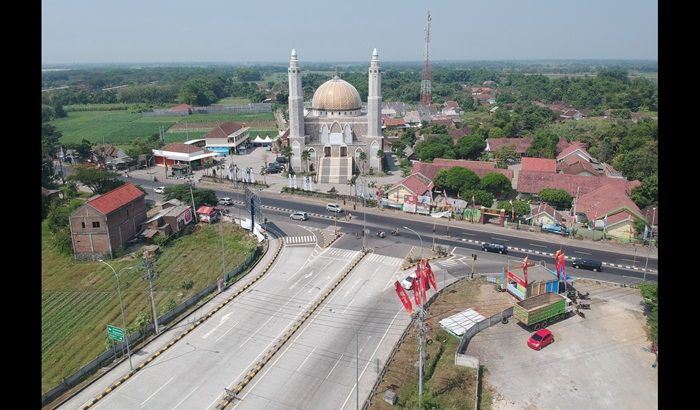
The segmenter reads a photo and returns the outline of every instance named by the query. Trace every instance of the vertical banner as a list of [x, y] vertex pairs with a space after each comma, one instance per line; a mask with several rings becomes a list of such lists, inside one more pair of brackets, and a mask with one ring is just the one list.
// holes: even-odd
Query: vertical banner
[[422, 286], [422, 274], [420, 261], [416, 267], [416, 276], [413, 282], [412, 289], [413, 287], [414, 300], [417, 306], [421, 306]]
[[557, 250], [554, 256], [555, 262], [555, 269], [557, 276], [557, 280], [559, 283], [560, 279], [560, 259], [562, 252], [561, 250]]
[[525, 285], [526, 290], [527, 290], [528, 278], [527, 272], [528, 266], [528, 256], [526, 256], [523, 261], [523, 271], [524, 275]]
[[412, 307], [409, 296], [398, 281], [395, 281], [395, 290], [404, 307], [409, 314], [412, 314]]
[[427, 259], [423, 259], [424, 263], [424, 270], [426, 278], [435, 291], [437, 292], [437, 286], [434, 274], [430, 265]]

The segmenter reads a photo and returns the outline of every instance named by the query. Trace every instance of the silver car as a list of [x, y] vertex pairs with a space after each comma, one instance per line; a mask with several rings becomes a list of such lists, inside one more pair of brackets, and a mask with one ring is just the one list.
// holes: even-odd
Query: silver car
[[303, 212], [299, 211], [297, 212], [295, 212], [290, 215], [290, 219], [295, 220], [299, 220], [303, 221], [308, 220], [309, 217], [307, 212]]
[[330, 203], [326, 205], [326, 210], [332, 212], [338, 213], [343, 212], [343, 210], [341, 206], [337, 204], [333, 203]]

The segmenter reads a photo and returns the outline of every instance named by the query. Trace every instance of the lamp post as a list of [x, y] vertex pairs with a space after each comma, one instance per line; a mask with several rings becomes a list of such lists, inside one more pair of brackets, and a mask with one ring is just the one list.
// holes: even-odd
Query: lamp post
[[420, 243], [421, 250], [420, 251], [419, 259], [422, 259], [423, 249], [423, 244], [422, 239], [419, 233], [412, 229], [406, 226], [404, 226], [404, 229], [408, 230], [414, 233], [418, 236]]
[[[423, 389], [423, 350], [424, 328], [424, 310], [423, 305], [424, 301], [421, 300], [418, 313], [420, 321], [419, 344], [419, 402], [422, 401]], [[414, 230], [404, 225], [404, 229], [408, 230], [416, 234], [420, 240], [421, 248], [419, 259], [422, 259], [422, 254], [423, 248], [422, 239], [419, 233]]]
[[122, 320], [123, 324], [128, 356], [130, 368], [133, 372], [133, 367], [130, 354], [130, 347], [128, 337], [128, 332], [126, 326], [123, 305], [120, 288], [119, 273], [125, 270], [130, 270], [135, 268], [133, 267], [129, 267], [123, 268], [118, 272], [109, 264], [100, 258], [98, 261], [108, 266], [112, 270], [115, 275], [117, 282], [117, 287], [120, 305], [121, 315]]
[[656, 209], [654, 206], [653, 211], [651, 230], [649, 240], [649, 246], [645, 264], [645, 270], [643, 278], [644, 282], [646, 279], [646, 271], [648, 264], [649, 255], [651, 250], [651, 245], [653, 238], [653, 228], [655, 221], [655, 213]]

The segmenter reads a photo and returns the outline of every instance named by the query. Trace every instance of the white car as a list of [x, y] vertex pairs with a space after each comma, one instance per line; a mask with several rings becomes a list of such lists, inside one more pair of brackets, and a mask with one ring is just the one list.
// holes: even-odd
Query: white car
[[326, 210], [332, 212], [338, 213], [343, 212], [343, 210], [341, 206], [337, 204], [333, 203], [330, 203], [326, 205]]
[[153, 189], [155, 193], [163, 194], [165, 189], [165, 187], [163, 186], [158, 186], [160, 187], [156, 187]]
[[412, 284], [416, 277], [416, 273], [413, 273], [408, 276], [402, 280], [401, 284], [403, 288], [407, 290], [411, 290], [412, 288]]
[[228, 206], [233, 205], [233, 202], [231, 198], [229, 197], [223, 197], [218, 199], [218, 204]]
[[290, 215], [290, 219], [295, 220], [299, 220], [303, 221], [308, 220], [309, 216], [307, 212], [297, 211], [299, 212], [295, 212]]

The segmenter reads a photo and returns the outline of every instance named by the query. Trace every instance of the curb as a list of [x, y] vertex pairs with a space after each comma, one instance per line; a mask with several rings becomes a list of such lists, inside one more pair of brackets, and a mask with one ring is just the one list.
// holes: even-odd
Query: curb
[[203, 322], [214, 314], [260, 279], [271, 267], [277, 259], [283, 247], [284, 241], [280, 240], [272, 260], [268, 263], [261, 273], [237, 291], [207, 313], [194, 323], [172, 339], [163, 347], [151, 355], [136, 368], [131, 371], [108, 387], [101, 393], [80, 408], [83, 410], [88, 409], [93, 406], [136, 373], [144, 368], [148, 364], [166, 351], [178, 341], [197, 327]]
[[634, 284], [629, 284], [612, 282], [608, 281], [594, 279], [582, 278], [575, 278], [574, 282], [578, 281], [579, 282], [603, 285], [606, 286], [616, 287], [633, 288], [638, 289], [638, 283]]
[[[416, 266], [418, 262], [413, 262], [408, 265], [404, 265], [402, 264], [400, 268], [401, 270], [405, 270], [410, 269]], [[452, 254], [447, 254], [449, 255], [441, 256], [432, 256], [434, 257], [424, 258], [428, 261], [432, 261], [437, 259], [446, 258]]]
[[341, 275], [329, 289], [325, 292], [323, 296], [315, 301], [312, 306], [302, 313], [302, 317], [292, 324], [284, 333], [281, 339], [275, 342], [275, 344], [265, 353], [261, 359], [251, 366], [241, 381], [239, 381], [233, 389], [226, 389], [227, 396], [220, 400], [216, 407], [221, 410], [225, 409], [250, 382], [268, 362], [282, 347], [327, 298], [342, 282], [348, 275], [360, 262], [368, 252], [363, 250], [359, 256], [352, 260], [349, 265]]

